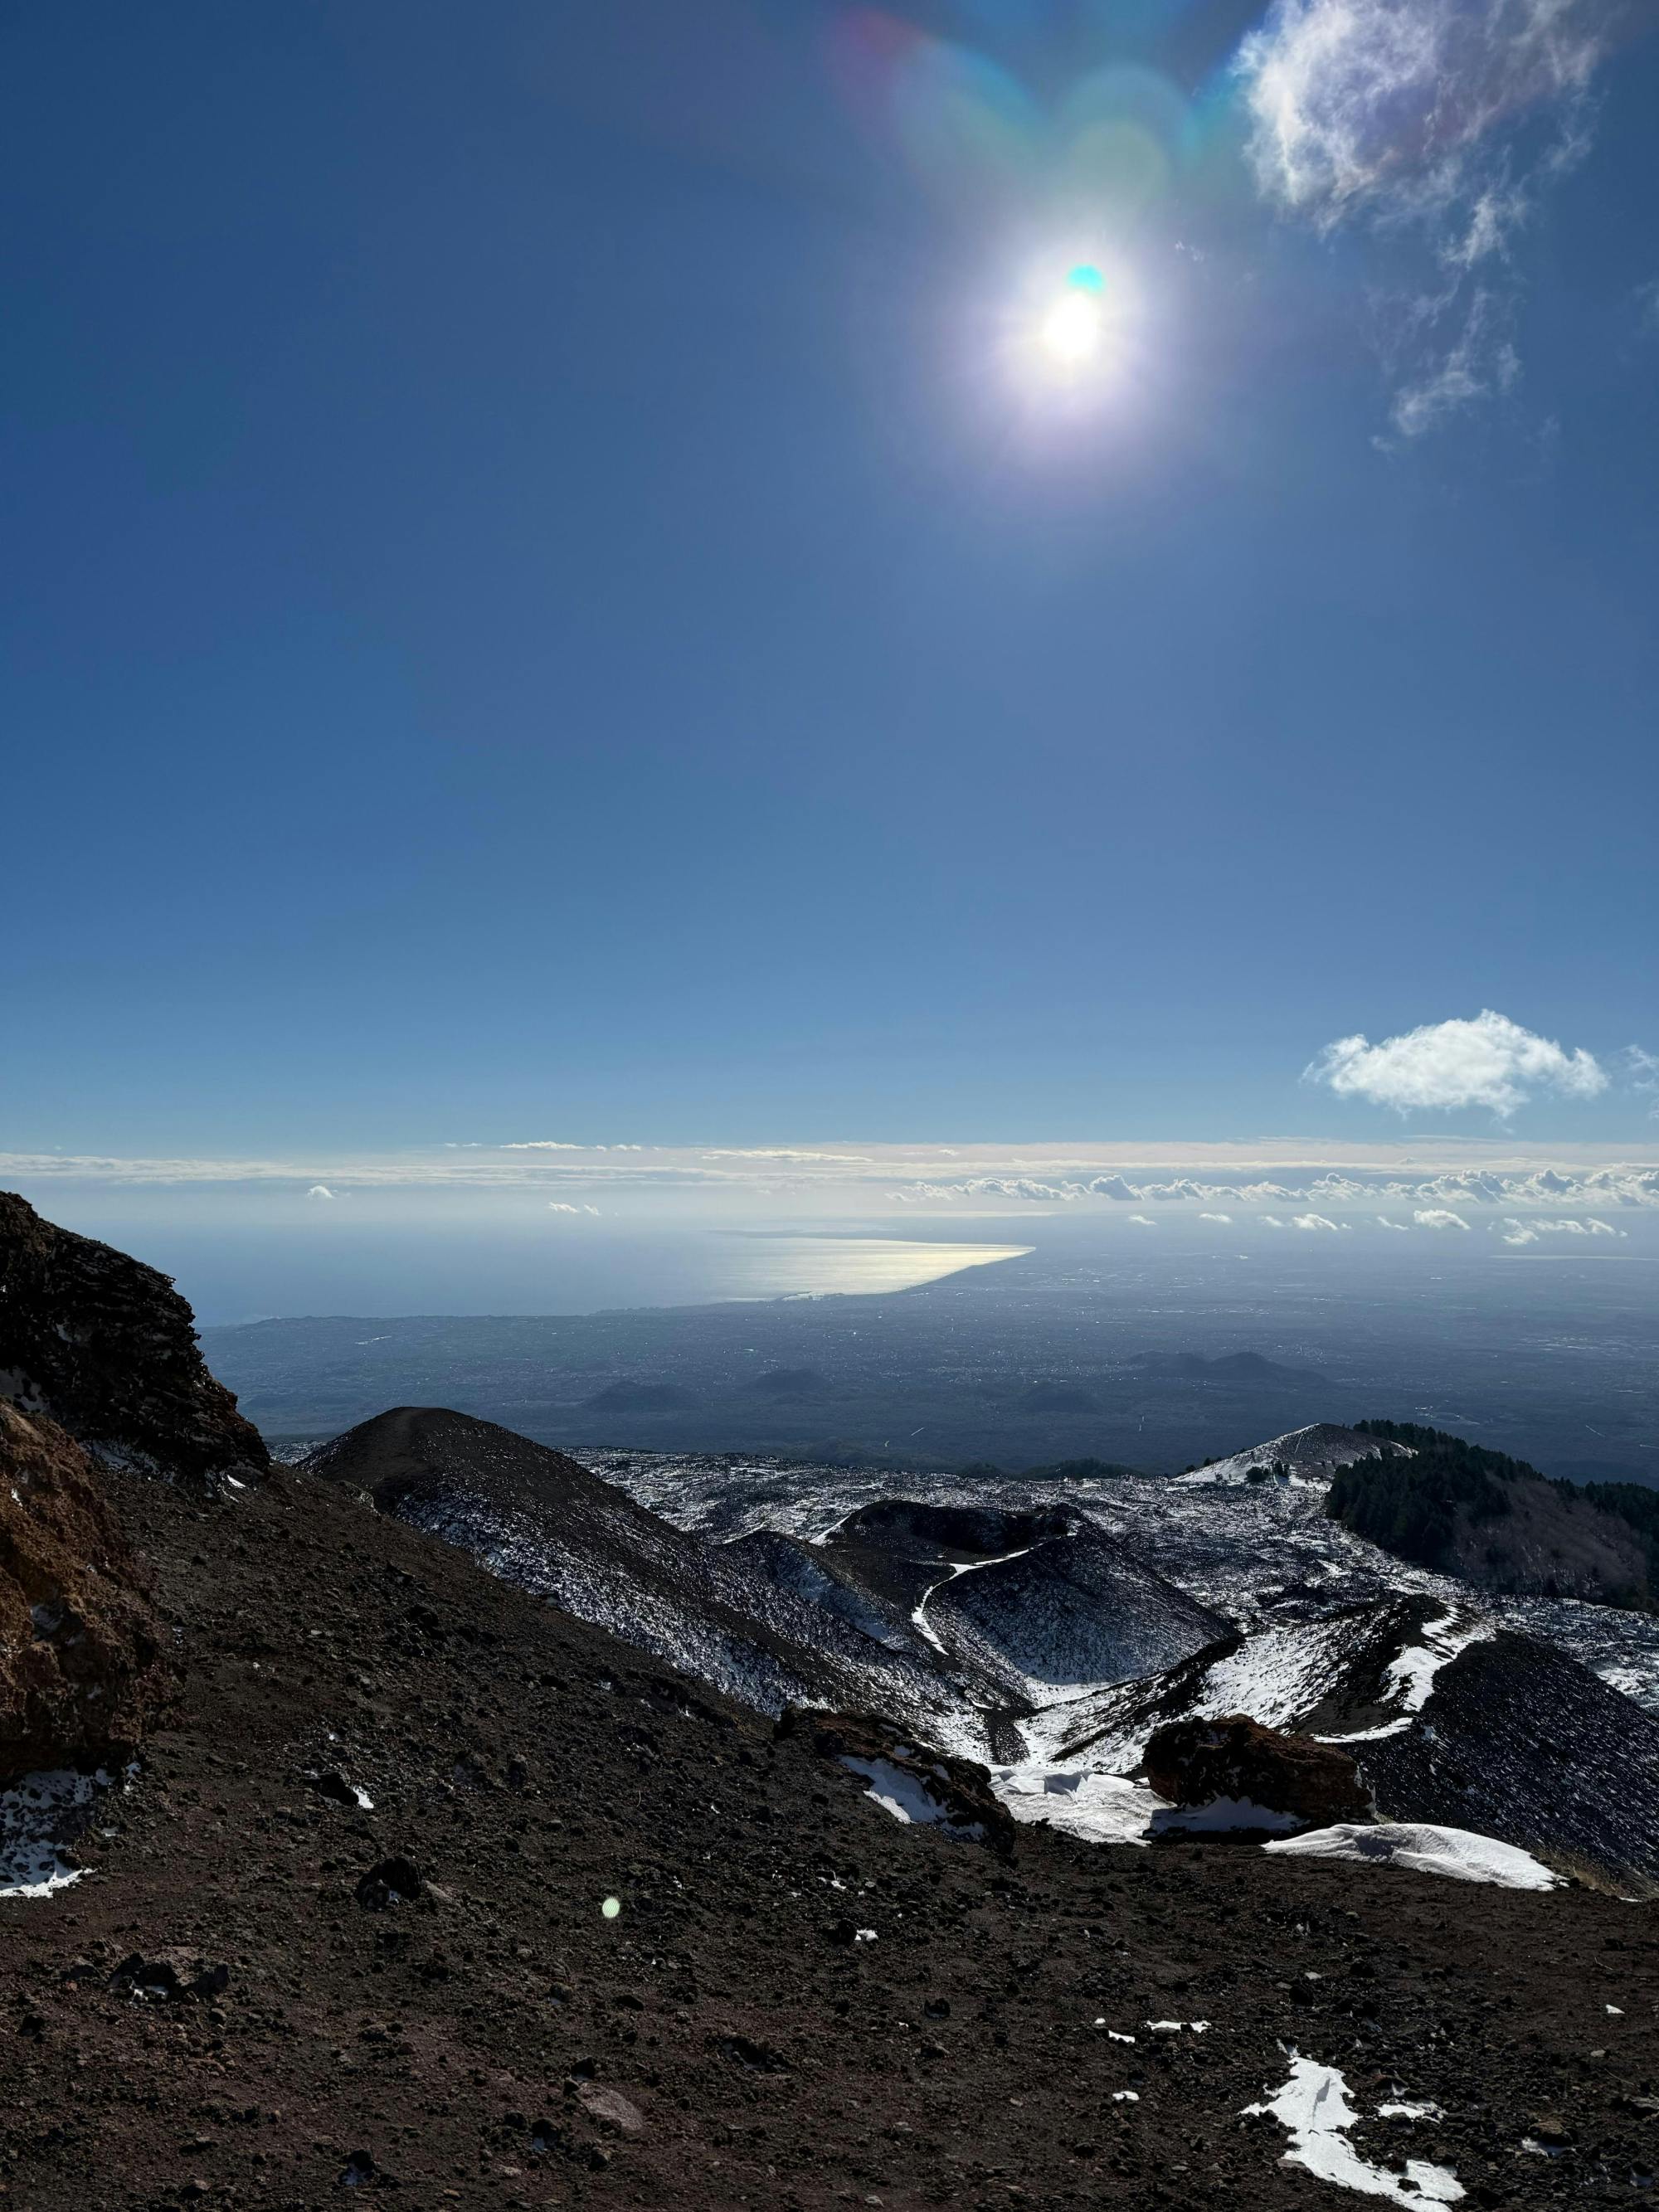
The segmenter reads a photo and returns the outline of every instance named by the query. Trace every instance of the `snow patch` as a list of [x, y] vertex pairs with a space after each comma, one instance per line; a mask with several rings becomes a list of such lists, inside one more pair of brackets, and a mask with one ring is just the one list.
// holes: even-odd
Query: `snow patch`
[[1265, 1844], [1261, 1848], [1271, 1852], [1359, 1863], [1391, 1863], [1415, 1871], [1519, 1889], [1546, 1891], [1562, 1886], [1562, 1879], [1524, 1850], [1472, 1832], [1435, 1825], [1384, 1822], [1370, 1825], [1344, 1823]]
[[1034, 1764], [990, 1768], [993, 1790], [1018, 1823], [1049, 1825], [1088, 1843], [1146, 1844], [1156, 1817], [1175, 1809], [1151, 1789], [1121, 1777], [1080, 1768], [1053, 1768]]
[[926, 1617], [927, 1605], [937, 1592], [963, 1575], [1002, 1564], [1024, 1556], [1035, 1547], [1028, 1546], [1002, 1555], [950, 1564], [946, 1573], [927, 1587], [910, 1615], [913, 1625], [926, 1641], [942, 1656], [946, 1656], [946, 1648]]
[[963, 1821], [928, 1790], [921, 1777], [891, 1761], [843, 1756], [838, 1764], [870, 1784], [866, 1794], [893, 1817], [903, 1824], [939, 1826], [948, 1834], [963, 1840], [983, 1840], [983, 1824]]
[[1244, 2107], [1246, 2116], [1267, 2115], [1279, 2121], [1292, 2138], [1281, 2162], [1299, 2164], [1323, 2181], [1414, 2208], [1459, 2201], [1466, 2193], [1451, 2170], [1416, 2160], [1407, 2160], [1403, 2176], [1362, 2159], [1347, 2136], [1358, 2118], [1349, 2101], [1347, 2087], [1339, 2069], [1291, 2054], [1290, 2079], [1272, 2100]]
[[1423, 1627], [1423, 1643], [1403, 1650], [1389, 1664], [1385, 1674], [1385, 1700], [1399, 1704], [1399, 1717], [1370, 1729], [1322, 1737], [1318, 1740], [1336, 1744], [1379, 1740], [1404, 1731], [1427, 1702], [1439, 1670], [1465, 1649], [1497, 1634], [1497, 1623], [1488, 1617], [1470, 1614], [1455, 1608]]
[[109, 1784], [108, 1776], [93, 1777], [67, 1770], [47, 1770], [27, 1774], [0, 1796], [0, 1897], [40, 1899], [80, 1881], [83, 1870], [70, 1863], [66, 1854], [69, 1839], [82, 1828], [97, 1791]]
[[1265, 1831], [1270, 1833], [1291, 1833], [1306, 1826], [1303, 1816], [1258, 1805], [1246, 1798], [1222, 1797], [1200, 1806], [1179, 1806], [1155, 1814], [1152, 1822], [1152, 1833], [1210, 1833], [1238, 1831]]

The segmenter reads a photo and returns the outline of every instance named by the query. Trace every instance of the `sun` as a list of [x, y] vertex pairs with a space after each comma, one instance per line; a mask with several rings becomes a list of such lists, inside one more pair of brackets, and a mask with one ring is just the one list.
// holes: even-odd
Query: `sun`
[[1044, 350], [1056, 362], [1069, 368], [1085, 363], [1098, 352], [1103, 334], [1103, 316], [1099, 301], [1079, 290], [1068, 290], [1048, 309], [1040, 325], [1040, 339]]
[[1032, 321], [1028, 328], [1030, 343], [1050, 379], [1056, 377], [1067, 383], [1093, 382], [1111, 366], [1123, 333], [1124, 303], [1120, 289], [1093, 260], [1083, 260], [1068, 266], [1057, 283], [1052, 274], [1031, 303]]

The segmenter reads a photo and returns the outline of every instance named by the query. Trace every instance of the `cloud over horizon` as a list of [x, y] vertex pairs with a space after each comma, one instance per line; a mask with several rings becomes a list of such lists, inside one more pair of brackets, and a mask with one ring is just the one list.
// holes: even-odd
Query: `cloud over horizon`
[[1504, 1243], [1517, 1247], [1536, 1243], [1546, 1235], [1565, 1235], [1583, 1237], [1625, 1237], [1627, 1232], [1596, 1218], [1535, 1220], [1528, 1221], [1510, 1217], [1501, 1224]]
[[1607, 1087], [1608, 1076], [1593, 1055], [1581, 1048], [1571, 1052], [1488, 1008], [1472, 1019], [1452, 1018], [1372, 1043], [1362, 1032], [1336, 1040], [1304, 1072], [1304, 1079], [1323, 1085], [1340, 1097], [1358, 1097], [1406, 1113], [1425, 1109], [1486, 1108], [1503, 1119], [1517, 1109], [1534, 1090], [1546, 1089], [1580, 1099], [1596, 1096]]

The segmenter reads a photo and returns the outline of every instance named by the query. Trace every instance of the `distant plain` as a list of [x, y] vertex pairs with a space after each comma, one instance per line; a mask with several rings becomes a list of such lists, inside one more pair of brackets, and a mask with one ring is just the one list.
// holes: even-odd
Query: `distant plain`
[[[204, 1331], [208, 1359], [272, 1439], [321, 1437], [394, 1403], [447, 1404], [562, 1445], [720, 1452], [933, 1469], [988, 1461], [1012, 1470], [1086, 1456], [1161, 1473], [1231, 1451], [1305, 1422], [1381, 1416], [1429, 1422], [1517, 1455], [1558, 1476], [1659, 1482], [1659, 1328], [1654, 1257], [1640, 1246], [1584, 1259], [1456, 1248], [1397, 1256], [1389, 1243], [1217, 1254], [1169, 1245], [1133, 1253], [1075, 1227], [1019, 1224], [1031, 1248], [899, 1289], [734, 1298], [586, 1312], [281, 1318]], [[976, 1262], [1000, 1248], [961, 1247]]]

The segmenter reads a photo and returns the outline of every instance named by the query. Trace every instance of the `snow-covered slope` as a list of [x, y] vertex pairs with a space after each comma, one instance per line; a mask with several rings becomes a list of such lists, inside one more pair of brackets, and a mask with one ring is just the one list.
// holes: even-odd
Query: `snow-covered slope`
[[[1144, 1793], [1126, 1798], [1148, 1736], [1164, 1721], [1237, 1713], [1351, 1748], [1383, 1814], [1402, 1821], [1473, 1830], [1634, 1887], [1659, 1883], [1659, 1723], [1623, 1692], [1640, 1686], [1659, 1707], [1659, 1621], [1606, 1607], [1480, 1599], [1464, 1584], [1403, 1565], [1322, 1515], [1316, 1484], [927, 1478], [898, 1498], [844, 1471], [610, 1457], [600, 1476], [508, 1431], [454, 1414], [406, 1408], [350, 1433], [319, 1460], [320, 1470], [371, 1492], [380, 1506], [467, 1548], [497, 1572], [768, 1712], [807, 1705], [888, 1716], [915, 1741], [994, 1765], [1006, 1802], [1085, 1833], [1118, 1832]], [[1234, 1456], [1242, 1468], [1299, 1448], [1304, 1468], [1370, 1440], [1325, 1426]]]
[[1181, 1486], [1247, 1483], [1252, 1472], [1287, 1468], [1291, 1483], [1327, 1482], [1337, 1468], [1365, 1460], [1408, 1454], [1405, 1446], [1337, 1425], [1319, 1423], [1297, 1429], [1173, 1479]]
[[954, 1577], [927, 1602], [926, 1617], [942, 1649], [958, 1662], [1002, 1682], [1010, 1699], [1041, 1705], [1091, 1686], [1127, 1680], [1171, 1667], [1231, 1632], [1231, 1624], [1173, 1584], [1115, 1541], [1087, 1525]]

